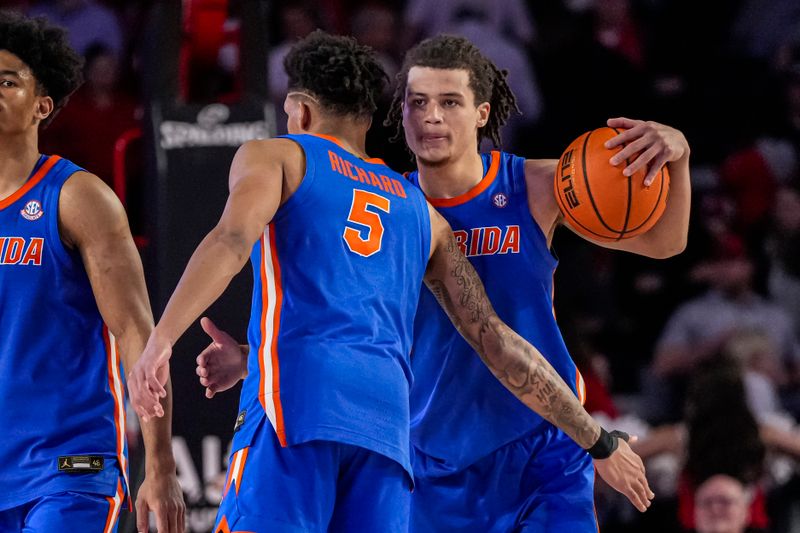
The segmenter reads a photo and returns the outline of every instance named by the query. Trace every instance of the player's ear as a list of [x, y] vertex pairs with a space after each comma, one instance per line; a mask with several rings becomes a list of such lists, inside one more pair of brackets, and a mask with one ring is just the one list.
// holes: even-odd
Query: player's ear
[[35, 118], [40, 121], [44, 120], [51, 115], [54, 109], [54, 104], [53, 99], [49, 96], [40, 96], [38, 100], [35, 111]]
[[312, 122], [312, 115], [313, 111], [309, 105], [304, 101], [299, 101], [299, 109], [300, 113], [299, 120], [299, 124], [303, 131], [310, 131]]
[[488, 122], [490, 114], [491, 106], [489, 102], [483, 102], [477, 106], [477, 110], [478, 116], [477, 124], [479, 128], [484, 127]]

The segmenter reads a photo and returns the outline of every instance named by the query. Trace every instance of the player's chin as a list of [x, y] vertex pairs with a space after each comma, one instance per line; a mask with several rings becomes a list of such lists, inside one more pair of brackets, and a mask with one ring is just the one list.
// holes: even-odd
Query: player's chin
[[449, 146], [432, 146], [424, 144], [420, 144], [417, 149], [413, 150], [418, 158], [427, 162], [434, 163], [439, 163], [448, 160], [451, 154], [450, 151]]

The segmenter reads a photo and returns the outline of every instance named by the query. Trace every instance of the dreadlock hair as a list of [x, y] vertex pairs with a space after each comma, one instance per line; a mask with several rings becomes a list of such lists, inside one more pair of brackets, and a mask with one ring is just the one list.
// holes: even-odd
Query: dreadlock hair
[[52, 97], [54, 104], [53, 112], [42, 123], [43, 127], [51, 122], [58, 112], [67, 102], [69, 97], [83, 82], [82, 70], [84, 61], [69, 45], [65, 30], [59, 27], [50, 25], [44, 18], [29, 18], [9, 12], [0, 12], [0, 48], [14, 54], [31, 69], [37, 84], [37, 93]]
[[403, 137], [402, 116], [402, 106], [405, 96], [409, 70], [414, 66], [452, 70], [466, 70], [469, 75], [469, 87], [473, 91], [476, 105], [488, 101], [491, 108], [487, 124], [478, 129], [478, 144], [485, 138], [489, 138], [496, 148], [501, 145], [500, 129], [507, 121], [513, 111], [520, 113], [515, 96], [508, 85], [507, 80], [508, 71], [499, 69], [494, 63], [484, 56], [476, 46], [464, 37], [443, 34], [422, 41], [406, 53], [402, 67], [396, 78], [396, 86], [393, 99], [384, 125], [390, 127], [394, 124], [396, 131], [391, 140], [396, 142]]
[[283, 62], [289, 81], [288, 90], [308, 92], [319, 100], [322, 107], [335, 115], [351, 115], [363, 118], [370, 118], [377, 108], [378, 101], [388, 80], [388, 76], [370, 47], [359, 45], [354, 38], [342, 36], [334, 36], [320, 30], [316, 30], [293, 46]]

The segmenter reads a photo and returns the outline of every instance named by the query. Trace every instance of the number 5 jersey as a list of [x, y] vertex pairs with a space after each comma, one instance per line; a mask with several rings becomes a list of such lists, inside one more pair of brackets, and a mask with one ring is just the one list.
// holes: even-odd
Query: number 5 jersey
[[260, 423], [268, 419], [283, 447], [315, 440], [329, 440], [363, 447], [395, 460], [409, 472], [409, 391], [412, 380], [409, 361], [414, 317], [430, 251], [430, 222], [426, 200], [420, 191], [376, 159], [361, 159], [340, 147], [336, 138], [316, 135], [288, 135], [305, 151], [305, 176], [294, 194], [280, 207], [251, 252], [254, 286], [248, 336], [249, 346], [248, 375], [243, 386], [233, 450], [247, 446]]

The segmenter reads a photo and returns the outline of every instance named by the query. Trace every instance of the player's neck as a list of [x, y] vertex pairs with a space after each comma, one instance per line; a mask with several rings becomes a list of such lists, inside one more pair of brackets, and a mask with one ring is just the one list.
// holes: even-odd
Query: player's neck
[[327, 134], [337, 139], [341, 147], [347, 151], [363, 159], [369, 158], [366, 152], [364, 135], [359, 138], [356, 136], [349, 136], [341, 133], [331, 133]]
[[428, 198], [454, 198], [469, 191], [483, 179], [484, 173], [482, 158], [479, 152], [471, 150], [459, 158], [440, 164], [431, 164], [417, 158], [417, 162], [420, 186]]
[[326, 122], [320, 125], [313, 133], [330, 136], [336, 138], [341, 147], [359, 157], [365, 159], [369, 157], [366, 152], [366, 134], [369, 127], [369, 122], [348, 120], [349, 119], [339, 119], [337, 123], [330, 122]]
[[27, 180], [39, 157], [38, 145], [37, 143], [38, 137], [34, 132], [32, 141], [29, 134], [16, 136], [4, 136], [0, 141], [0, 201], [12, 194], [24, 184]]

